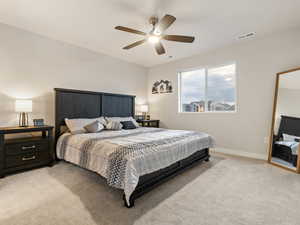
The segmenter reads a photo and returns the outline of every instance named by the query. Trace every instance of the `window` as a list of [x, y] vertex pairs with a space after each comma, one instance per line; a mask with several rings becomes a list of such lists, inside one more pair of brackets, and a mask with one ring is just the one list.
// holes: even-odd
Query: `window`
[[235, 71], [236, 67], [234, 63], [229, 65], [212, 68], [206, 68], [182, 72], [179, 73], [179, 83], [180, 87], [179, 100], [179, 111], [182, 112], [236, 112], [236, 80]]

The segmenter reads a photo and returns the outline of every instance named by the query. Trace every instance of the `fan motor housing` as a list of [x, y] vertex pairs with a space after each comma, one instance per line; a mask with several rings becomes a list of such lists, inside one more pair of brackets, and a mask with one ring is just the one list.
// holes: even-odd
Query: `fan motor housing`
[[152, 17], [149, 19], [149, 23], [153, 25], [154, 26], [156, 26], [154, 25], [158, 23], [158, 18], [156, 17]]

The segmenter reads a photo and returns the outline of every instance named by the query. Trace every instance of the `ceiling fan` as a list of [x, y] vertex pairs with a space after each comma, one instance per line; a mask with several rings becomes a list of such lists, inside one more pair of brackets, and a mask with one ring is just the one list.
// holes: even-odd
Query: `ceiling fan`
[[123, 31], [140, 35], [144, 36], [144, 39], [141, 40], [133, 43], [127, 46], [123, 47], [123, 49], [127, 50], [142, 44], [146, 42], [147, 41], [154, 44], [154, 46], [158, 55], [161, 55], [165, 53], [165, 50], [161, 42], [161, 40], [173, 41], [178, 42], [191, 43], [193, 42], [195, 38], [191, 36], [173, 35], [165, 35], [164, 32], [173, 24], [176, 19], [174, 16], [166, 14], [160, 21], [159, 21], [157, 17], [150, 17], [149, 22], [153, 27], [151, 31], [148, 34], [144, 32], [130, 28], [122, 26], [116, 26], [115, 29]]

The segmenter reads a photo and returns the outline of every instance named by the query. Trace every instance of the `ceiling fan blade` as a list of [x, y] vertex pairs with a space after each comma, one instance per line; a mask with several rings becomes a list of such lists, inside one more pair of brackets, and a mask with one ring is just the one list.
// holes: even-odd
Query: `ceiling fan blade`
[[142, 35], [145, 35], [143, 36], [147, 35], [147, 34], [141, 31], [140, 31], [126, 27], [120, 26], [116, 26], [115, 29], [131, 33]]
[[146, 39], [144, 39], [139, 41], [138, 41], [131, 44], [127, 46], [126, 46], [122, 48], [127, 50], [142, 44], [146, 42]]
[[174, 16], [170, 15], [169, 16], [168, 14], [164, 16], [159, 22], [156, 26], [155, 31], [155, 33], [159, 33], [161, 34], [163, 32], [173, 24], [176, 19]]
[[174, 35], [164, 35], [163, 38], [164, 40], [173, 41], [179, 42], [192, 43], [194, 41], [195, 37], [190, 36]]
[[161, 55], [165, 53], [165, 50], [161, 42], [159, 42], [155, 44], [155, 48], [158, 55]]

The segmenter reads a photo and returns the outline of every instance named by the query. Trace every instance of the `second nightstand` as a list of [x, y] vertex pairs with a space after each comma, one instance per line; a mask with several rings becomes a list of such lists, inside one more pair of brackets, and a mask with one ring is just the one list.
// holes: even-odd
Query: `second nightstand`
[[[54, 161], [53, 140], [52, 135], [52, 131], [53, 127], [49, 126], [43, 126], [39, 127], [12, 127], [0, 128], [0, 177], [3, 177], [7, 174], [13, 173], [22, 170], [30, 169], [36, 167], [47, 165], [52, 165]], [[26, 133], [31, 132], [41, 132], [41, 136], [32, 137], [24, 138], [16, 138], [6, 139], [5, 135], [9, 134]]]
[[154, 127], [159, 128], [159, 126], [160, 120], [137, 120], [138, 124], [139, 123], [144, 127]]

